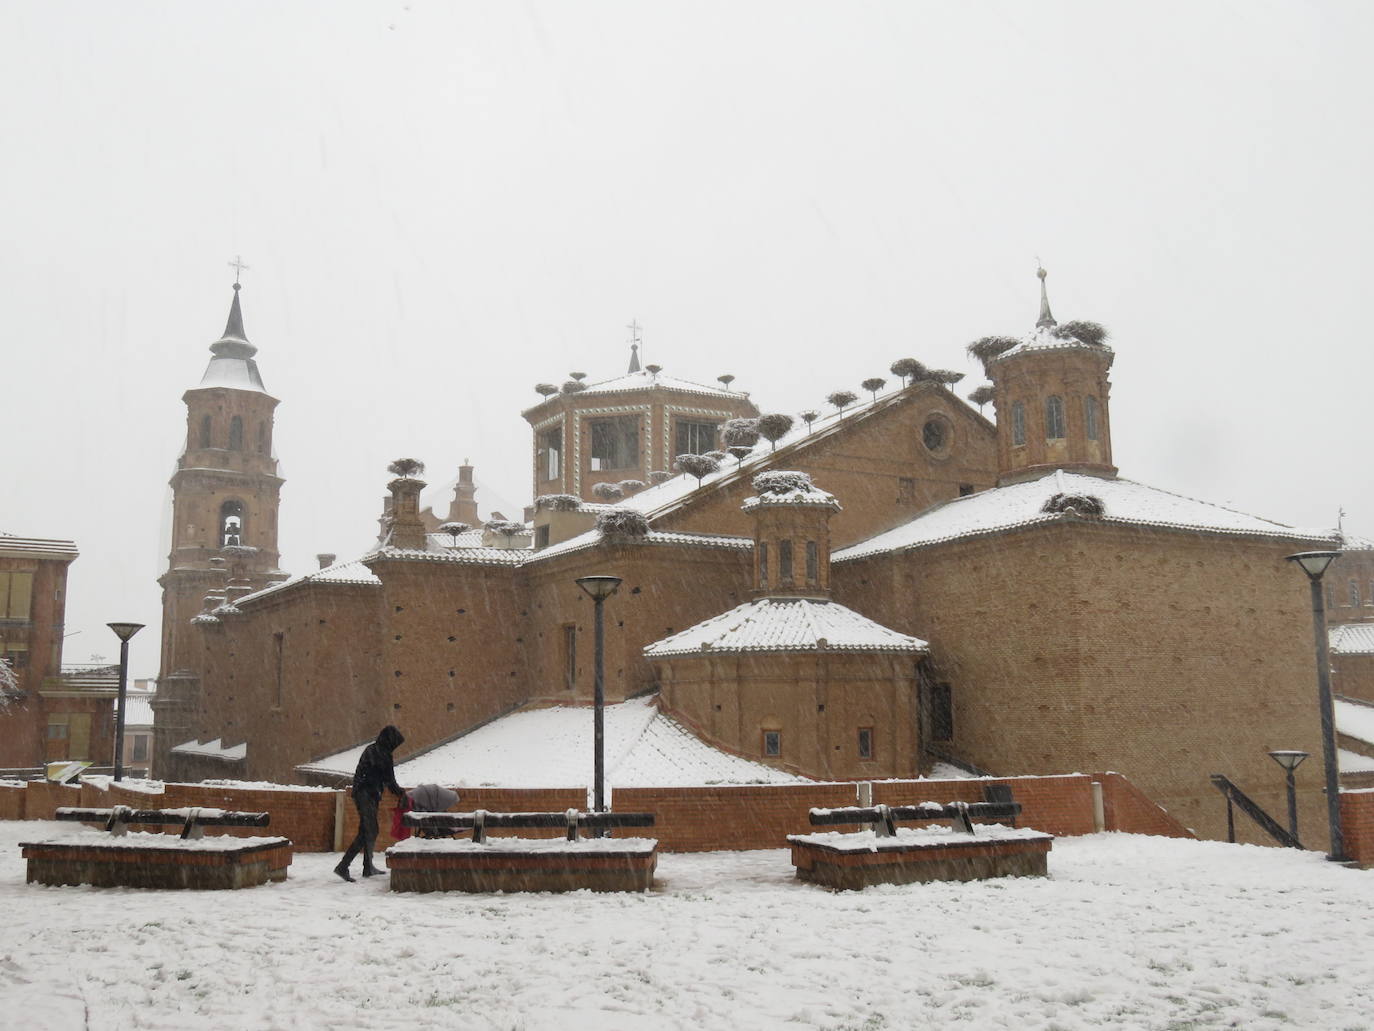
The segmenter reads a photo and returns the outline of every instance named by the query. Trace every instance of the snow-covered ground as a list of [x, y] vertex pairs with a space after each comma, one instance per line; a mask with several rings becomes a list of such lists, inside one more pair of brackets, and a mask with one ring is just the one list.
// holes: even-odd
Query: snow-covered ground
[[56, 824], [0, 823], [0, 1023], [29, 1029], [260, 1028], [732, 1029], [807, 1027], [857, 1029], [946, 1027], [1042, 1029], [1285, 1028], [1362, 1029], [1374, 1026], [1374, 979], [1369, 978], [1374, 874], [1335, 867], [1318, 855], [1277, 849], [1111, 834], [1056, 841], [1048, 879], [877, 888], [860, 893], [832, 893], [794, 881], [786, 851], [662, 856], [657, 890], [644, 895], [401, 895], [387, 892], [385, 878], [345, 885], [330, 874], [331, 855], [298, 855], [287, 882], [242, 891], [197, 893], [27, 886], [16, 842], [58, 831]]

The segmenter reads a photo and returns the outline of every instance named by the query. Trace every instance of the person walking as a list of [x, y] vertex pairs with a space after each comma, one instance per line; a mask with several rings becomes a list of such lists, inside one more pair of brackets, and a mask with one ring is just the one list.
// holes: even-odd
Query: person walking
[[394, 725], [388, 725], [380, 731], [375, 741], [364, 749], [356, 768], [352, 784], [352, 796], [359, 815], [359, 831], [333, 871], [344, 881], [354, 881], [348, 869], [360, 851], [363, 856], [362, 876], [369, 877], [382, 873], [373, 863], [373, 850], [378, 834], [378, 810], [384, 787], [401, 799], [406, 794], [395, 780], [393, 752], [405, 739]]

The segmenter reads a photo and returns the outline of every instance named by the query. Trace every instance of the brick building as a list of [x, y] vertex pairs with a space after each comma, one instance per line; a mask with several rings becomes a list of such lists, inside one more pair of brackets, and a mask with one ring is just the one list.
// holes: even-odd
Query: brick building
[[[387, 722], [404, 727], [410, 756], [520, 708], [590, 699], [592, 605], [573, 581], [584, 574], [615, 574], [623, 584], [607, 604], [606, 695], [612, 701], [657, 690], [660, 706], [715, 747], [815, 777], [912, 776], [942, 758], [1001, 775], [1116, 769], [1202, 834], [1221, 834], [1225, 811], [1207, 776], [1223, 772], [1273, 811], [1282, 811], [1282, 777], [1265, 752], [1285, 747], [1320, 752], [1307, 590], [1285, 554], [1334, 545], [1333, 533], [1302, 530], [1119, 479], [1112, 457], [1108, 374], [1114, 357], [1090, 324], [1056, 322], [1041, 281], [1041, 316], [1028, 336], [983, 349], [997, 420], [990, 422], [929, 374], [826, 416], [799, 421], [783, 436], [721, 460], [718, 470], [663, 479], [674, 453], [715, 451], [722, 422], [759, 411], [748, 396], [637, 368], [605, 383], [545, 388], [546, 399], [529, 412], [536, 501], [527, 534], [434, 531], [438, 513], [420, 507], [421, 480], [395, 478], [382, 539], [369, 554], [287, 579], [275, 569], [276, 476], [267, 451], [245, 456], [215, 443], [217, 422], [236, 413], [270, 437], [271, 406], [252, 367], [187, 393], [191, 435], [178, 479], [157, 716], [158, 772], [166, 777], [211, 768], [219, 775], [289, 780], [298, 765], [358, 745]], [[729, 613], [762, 619], [759, 601], [798, 612], [852, 613], [783, 654], [715, 647], [740, 638]], [[801, 472], [839, 505], [761, 507], [755, 477], [781, 469]], [[642, 516], [641, 533], [601, 531], [595, 484], [615, 481], [627, 495], [613, 506]], [[248, 362], [236, 293], [223, 357]], [[1321, 808], [1317, 777], [1299, 777], [1304, 807]], [[232, 500], [244, 514], [230, 542], [224, 506]], [[845, 632], [892, 647], [845, 648]], [[197, 443], [202, 407], [210, 417], [210, 447]], [[470, 488], [453, 501], [476, 514]]]

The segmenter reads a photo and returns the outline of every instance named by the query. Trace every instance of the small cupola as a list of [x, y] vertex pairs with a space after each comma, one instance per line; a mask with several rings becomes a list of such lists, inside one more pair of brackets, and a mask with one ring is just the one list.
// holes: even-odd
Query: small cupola
[[825, 598], [830, 596], [830, 543], [829, 518], [841, 508], [833, 495], [816, 487], [807, 473], [796, 471], [767, 471], [756, 476], [752, 482], [756, 495], [747, 499], [741, 507], [755, 518], [755, 596]]
[[1032, 332], [1017, 342], [1007, 338], [986, 338], [1006, 342], [983, 359], [992, 384], [997, 418], [999, 485], [1034, 478], [1056, 468], [1092, 475], [1114, 477], [1118, 469], [1113, 465], [1109, 414], [1110, 370], [1115, 354], [1105, 345], [1106, 331], [1097, 323], [1076, 321], [1060, 324], [1051, 313], [1045, 281], [1048, 273], [1039, 267], [1041, 298], [1039, 317]]

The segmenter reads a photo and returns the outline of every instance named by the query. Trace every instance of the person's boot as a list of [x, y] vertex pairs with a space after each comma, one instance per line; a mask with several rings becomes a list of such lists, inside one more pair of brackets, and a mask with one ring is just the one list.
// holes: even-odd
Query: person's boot
[[353, 882], [354, 880], [349, 871], [347, 866], [341, 863], [333, 868], [333, 872], [342, 879], [347, 882]]
[[368, 865], [363, 868], [362, 873], [362, 877], [371, 877], [385, 874], [387, 871], [379, 868], [373, 865]]

